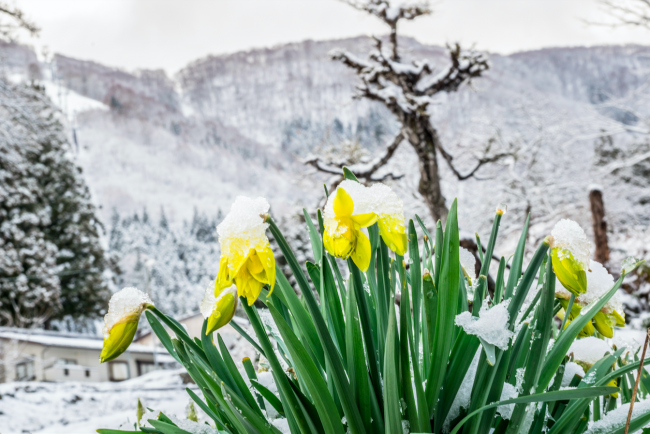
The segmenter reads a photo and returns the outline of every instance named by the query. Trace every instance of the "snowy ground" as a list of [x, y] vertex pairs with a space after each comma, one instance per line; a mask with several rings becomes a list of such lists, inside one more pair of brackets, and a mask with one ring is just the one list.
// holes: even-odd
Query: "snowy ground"
[[[16, 382], [0, 384], [0, 433], [5, 434], [60, 434], [92, 433], [99, 428], [107, 428], [132, 430], [136, 417], [137, 400], [141, 399], [143, 404], [153, 410], [184, 417], [190, 400], [180, 375], [184, 369], [169, 371], [156, 371], [134, 379], [118, 383], [80, 383], [74, 382], [56, 383], [34, 382]], [[196, 390], [196, 385], [189, 384], [190, 388]]]

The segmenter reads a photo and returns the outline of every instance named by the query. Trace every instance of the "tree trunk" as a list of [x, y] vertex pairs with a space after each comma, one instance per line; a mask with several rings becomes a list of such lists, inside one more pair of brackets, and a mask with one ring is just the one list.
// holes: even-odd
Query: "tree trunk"
[[603, 199], [601, 190], [595, 188], [590, 191], [589, 196], [591, 208], [594, 237], [596, 247], [595, 252], [595, 260], [605, 265], [609, 259], [609, 251], [607, 235], [607, 224], [605, 220], [605, 213]]
[[442, 194], [440, 184], [440, 178], [436, 152], [436, 143], [439, 141], [437, 132], [430, 124], [429, 117], [414, 115], [408, 118], [402, 123], [404, 136], [410, 143], [413, 147], [419, 159], [420, 179], [418, 191], [423, 196], [433, 218], [436, 220], [440, 219], [444, 222], [447, 216], [448, 210], [445, 204], [445, 199]]

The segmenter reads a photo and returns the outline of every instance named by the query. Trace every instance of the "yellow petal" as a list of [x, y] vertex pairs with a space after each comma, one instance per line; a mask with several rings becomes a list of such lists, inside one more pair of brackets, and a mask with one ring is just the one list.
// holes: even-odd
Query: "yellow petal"
[[228, 257], [222, 256], [220, 260], [220, 264], [219, 271], [217, 277], [215, 281], [215, 296], [221, 292], [225, 288], [232, 286], [232, 279], [230, 270], [228, 264]]
[[404, 256], [407, 250], [407, 240], [404, 222], [398, 218], [393, 216], [382, 216], [378, 221], [379, 230], [383, 240], [390, 249], [400, 256]]
[[273, 291], [274, 287], [276, 278], [276, 274], [275, 259], [270, 244], [268, 244], [265, 248], [257, 252], [257, 256], [258, 256], [265, 273], [265, 283], [269, 285], [269, 296]]
[[371, 212], [371, 213], [362, 214], [350, 216], [355, 225], [355, 228], [367, 227], [373, 224], [377, 221], [377, 215]]
[[234, 279], [238, 294], [240, 296], [246, 297], [249, 305], [251, 307], [258, 297], [264, 284], [255, 279], [248, 271], [247, 267], [243, 267]]
[[352, 215], [354, 208], [354, 204], [352, 199], [348, 193], [344, 189], [339, 187], [336, 191], [336, 195], [333, 202], [333, 209], [336, 216], [341, 216], [348, 217]]
[[567, 249], [559, 247], [554, 247], [551, 252], [552, 263], [554, 271], [558, 279], [566, 289], [577, 296], [587, 291], [587, 278], [584, 266], [574, 259], [573, 254]]
[[137, 330], [140, 313], [137, 313], [126, 317], [115, 324], [109, 332], [109, 336], [104, 341], [102, 351], [100, 355], [100, 363], [102, 363], [113, 360], [123, 353], [130, 345]]
[[355, 233], [357, 240], [356, 247], [350, 256], [359, 269], [364, 272], [368, 269], [371, 257], [371, 245], [368, 237], [362, 232], [356, 229]]
[[238, 299], [237, 295], [235, 291], [226, 291], [217, 300], [215, 309], [209, 317], [206, 330], [206, 335], [207, 335], [217, 330], [230, 322], [234, 315], [237, 307]]

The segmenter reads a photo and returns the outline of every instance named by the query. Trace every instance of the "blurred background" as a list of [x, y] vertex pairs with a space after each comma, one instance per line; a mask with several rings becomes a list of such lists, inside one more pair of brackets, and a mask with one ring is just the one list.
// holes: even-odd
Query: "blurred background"
[[[216, 228], [238, 195], [267, 197], [273, 214], [304, 263], [312, 255], [301, 208], [313, 213], [325, 204], [325, 191], [340, 183], [345, 165], [365, 183], [385, 182], [402, 197], [407, 220], [417, 214], [431, 230], [457, 197], [463, 246], [477, 253], [476, 232], [486, 243], [497, 204], [507, 204], [495, 253], [508, 258], [530, 213], [529, 249], [533, 249], [562, 217], [578, 221], [592, 242], [593, 257], [617, 277], [626, 256], [650, 259], [650, 6], [647, 0], [440, 0], [432, 3], [371, 0], [19, 0], [0, 3], [0, 339], [9, 342], [21, 328], [42, 336], [46, 346], [58, 335], [101, 343], [102, 318], [112, 292], [133, 285], [150, 294], [156, 306], [180, 319], [197, 317], [199, 302], [218, 271], [219, 248]], [[623, 282], [627, 324], [639, 326], [647, 315], [650, 270], [644, 266]], [[0, 381], [46, 379], [44, 355], [40, 362], [1, 374]], [[97, 380], [134, 378], [137, 361], [128, 360], [133, 366], [97, 375]], [[56, 356], [57, 379], [79, 361]], [[137, 375], [162, 364], [150, 350]]]

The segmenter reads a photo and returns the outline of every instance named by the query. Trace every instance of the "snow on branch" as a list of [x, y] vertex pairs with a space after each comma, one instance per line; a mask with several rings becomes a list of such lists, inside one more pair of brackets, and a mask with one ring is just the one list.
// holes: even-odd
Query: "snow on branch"
[[[16, 32], [20, 29], [26, 30], [30, 35], [35, 36], [40, 32], [40, 28], [34, 23], [26, 18], [22, 10], [4, 2], [0, 2], [0, 36], [8, 39], [13, 40]], [[5, 21], [3, 17], [9, 17], [9, 21]]]
[[451, 63], [448, 67], [435, 76], [430, 75], [422, 78], [416, 87], [418, 91], [426, 95], [432, 95], [442, 91], [449, 92], [456, 91], [460, 85], [473, 79], [481, 76], [489, 67], [489, 60], [485, 54], [473, 51], [463, 51], [458, 43], [448, 47]]
[[[354, 173], [356, 177], [364, 180], [367, 182], [381, 182], [389, 179], [394, 180], [400, 179], [405, 175], [401, 174], [397, 175], [392, 173], [388, 173], [380, 177], [374, 176], [378, 170], [387, 164], [397, 149], [404, 138], [403, 134], [399, 132], [393, 141], [385, 150], [383, 154], [371, 162], [363, 164], [348, 165], [348, 169]], [[332, 164], [321, 161], [319, 157], [313, 157], [303, 162], [312, 166], [321, 172], [329, 174], [337, 175], [341, 177], [334, 185], [338, 185], [342, 180], [342, 168], [347, 164]]]
[[591, 23], [594, 24], [603, 25], [615, 27], [624, 26], [644, 27], [650, 29], [650, 0], [598, 0], [604, 10], [609, 13], [616, 22], [610, 23]]
[[367, 0], [363, 1], [355, 0], [343, 0], [347, 3], [357, 9], [365, 11], [381, 19], [391, 26], [395, 25], [399, 19], [412, 20], [420, 16], [430, 14], [431, 10], [428, 1], [412, 2], [405, 2], [398, 6], [392, 6], [388, 0]]

